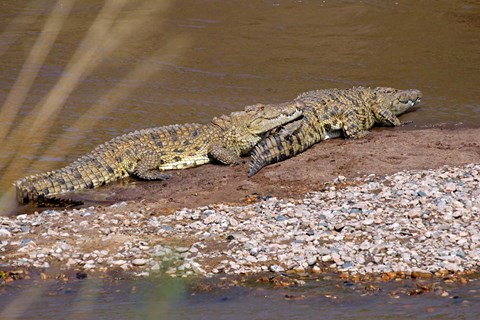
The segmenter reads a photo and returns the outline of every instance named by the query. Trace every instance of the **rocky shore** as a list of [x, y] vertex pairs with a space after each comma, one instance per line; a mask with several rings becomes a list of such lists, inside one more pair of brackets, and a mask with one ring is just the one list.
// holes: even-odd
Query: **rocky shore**
[[439, 169], [406, 171], [383, 177], [373, 175], [352, 179], [339, 176], [321, 191], [309, 193], [301, 200], [270, 198], [249, 205], [235, 206], [220, 204], [180, 210], [167, 214], [151, 208], [148, 203], [119, 203], [105, 207], [91, 207], [67, 211], [49, 210], [34, 214], [0, 218], [0, 259], [2, 268], [74, 269], [89, 272], [107, 272], [115, 268], [143, 276], [162, 270], [171, 275], [184, 276], [194, 274], [204, 276], [216, 274], [247, 274], [264, 271], [281, 272], [292, 270], [297, 273], [329, 271], [344, 271], [355, 274], [399, 272], [424, 276], [453, 272], [478, 271], [480, 266], [480, 164], [469, 164], [461, 167], [443, 167]]

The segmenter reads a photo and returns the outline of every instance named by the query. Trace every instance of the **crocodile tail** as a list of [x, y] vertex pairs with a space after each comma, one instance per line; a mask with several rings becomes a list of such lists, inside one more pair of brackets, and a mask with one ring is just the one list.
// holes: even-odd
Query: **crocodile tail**
[[249, 167], [248, 177], [251, 177], [261, 170], [264, 166], [268, 165], [268, 163], [262, 155], [264, 151], [262, 147], [256, 147], [251, 153], [251, 157]]
[[17, 199], [19, 204], [23, 204], [32, 203], [36, 206], [41, 207], [69, 207], [81, 205], [84, 203], [78, 200], [75, 200], [67, 198], [63, 198], [41, 194], [32, 191], [28, 191], [24, 188], [18, 187], [17, 185]]
[[40, 207], [69, 207], [83, 204], [83, 202], [76, 200], [65, 198], [60, 198], [49, 194], [58, 191], [53, 187], [47, 187], [49, 179], [54, 172], [49, 172], [24, 178], [15, 182], [16, 194], [17, 200], [19, 204], [24, 204], [31, 203]]
[[40, 207], [67, 207], [65, 208], [82, 205], [85, 204], [81, 201], [67, 198], [63, 198], [50, 196], [41, 195], [36, 198], [35, 205], [36, 205]]
[[301, 120], [290, 123], [272, 132], [255, 146], [251, 153], [251, 159], [249, 169], [249, 177], [254, 175], [265, 166], [291, 158], [307, 149], [317, 142], [324, 138], [326, 133], [323, 126], [320, 125], [316, 126], [316, 120], [315, 113], [311, 108], [304, 110], [304, 116], [308, 116], [307, 120]]
[[251, 177], [261, 170], [265, 166], [285, 160], [292, 157], [296, 154], [295, 149], [295, 145], [290, 142], [289, 143], [285, 143], [290, 136], [285, 136], [279, 133], [269, 136], [265, 138], [255, 146], [251, 153], [251, 157], [249, 167], [249, 171], [248, 176]]

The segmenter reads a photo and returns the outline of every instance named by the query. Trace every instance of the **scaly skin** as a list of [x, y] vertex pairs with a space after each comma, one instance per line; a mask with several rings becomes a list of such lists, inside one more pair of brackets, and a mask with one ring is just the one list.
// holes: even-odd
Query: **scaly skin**
[[240, 162], [240, 157], [249, 153], [266, 132], [300, 117], [302, 106], [300, 102], [289, 102], [279, 106], [259, 104], [247, 107], [242, 111], [216, 117], [209, 124], [193, 124], [173, 125], [137, 131], [117, 137], [97, 147], [92, 151], [62, 169], [26, 177], [15, 182], [18, 202], [22, 204], [30, 202], [45, 206], [68, 206], [82, 204], [78, 201], [59, 198], [54, 196], [62, 193], [89, 188], [95, 188], [130, 175], [144, 180], [163, 180], [170, 177], [162, 171], [195, 167], [216, 160], [224, 164], [232, 165]]
[[419, 103], [422, 96], [421, 92], [415, 89], [405, 90], [379, 87], [374, 89], [361, 87], [356, 87], [349, 89], [331, 89], [312, 91], [301, 94], [294, 100], [304, 103], [303, 118], [288, 124], [274, 131], [264, 139], [253, 149], [248, 176], [252, 176], [265, 166], [274, 163], [290, 158], [306, 150], [314, 144], [327, 139], [339, 137], [343, 134], [346, 138], [361, 138], [368, 134], [368, 130], [375, 124], [390, 126], [397, 126], [402, 123], [396, 116], [406, 112]]

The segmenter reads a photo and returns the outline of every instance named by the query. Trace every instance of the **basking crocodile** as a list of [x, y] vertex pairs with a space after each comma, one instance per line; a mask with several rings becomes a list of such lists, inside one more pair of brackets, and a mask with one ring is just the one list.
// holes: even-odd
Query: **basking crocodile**
[[397, 126], [401, 124], [397, 116], [407, 111], [420, 102], [422, 95], [420, 91], [415, 89], [403, 90], [382, 87], [374, 88], [355, 87], [348, 89], [329, 89], [306, 92], [298, 96], [294, 101], [301, 102], [305, 105], [302, 118], [278, 129], [258, 143], [251, 153], [249, 176], [252, 176], [265, 166], [274, 163], [290, 158], [304, 151], [316, 143], [326, 139], [339, 137], [343, 134], [346, 138], [360, 138], [365, 136], [370, 128], [375, 124], [390, 126]]
[[300, 102], [293, 101], [279, 105], [265, 105], [259, 104], [247, 107], [242, 111], [220, 116], [205, 124], [192, 124], [174, 125], [140, 130], [117, 137], [97, 147], [92, 151], [62, 169], [26, 177], [15, 182], [18, 202], [22, 204], [30, 202], [43, 206], [68, 206], [81, 204], [81, 202], [68, 199], [57, 198], [54, 195], [81, 189], [94, 188], [130, 175], [144, 180], [163, 180], [169, 178], [163, 171], [168, 170], [190, 168], [211, 162], [216, 160], [224, 164], [237, 164], [240, 160], [240, 156], [248, 154], [266, 132], [300, 117], [302, 106]]

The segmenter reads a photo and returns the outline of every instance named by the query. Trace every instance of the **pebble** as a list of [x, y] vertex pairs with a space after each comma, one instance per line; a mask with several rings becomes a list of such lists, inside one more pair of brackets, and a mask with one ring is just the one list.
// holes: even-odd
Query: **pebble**
[[0, 231], [0, 237], [11, 237], [11, 235], [12, 235], [10, 231], [4, 228], [1, 228]]
[[318, 274], [325, 267], [356, 274], [402, 272], [420, 278], [427, 278], [447, 272], [478, 270], [480, 265], [480, 164], [471, 164], [460, 167], [445, 167], [434, 170], [404, 171], [385, 177], [373, 176], [351, 179], [339, 177], [333, 183], [342, 183], [341, 189], [333, 185], [325, 192], [310, 192], [301, 200], [269, 198], [260, 202], [244, 206], [233, 206], [218, 204], [191, 209], [183, 209], [173, 213], [157, 212], [146, 208], [140, 203], [121, 203], [107, 207], [77, 209], [68, 211], [48, 210], [30, 215], [23, 214], [16, 217], [0, 216], [0, 253], [7, 250], [15, 254], [2, 256], [2, 264], [13, 267], [36, 267], [45, 269], [62, 261], [65, 268], [92, 270], [106, 270], [111, 267], [120, 268], [141, 276], [163, 271], [173, 276], [252, 273], [264, 271], [304, 273], [310, 271]]
[[269, 268], [270, 271], [278, 273], [280, 272], [284, 272], [285, 270], [284, 268], [278, 265], [270, 265]]
[[135, 266], [143, 266], [147, 264], [148, 260], [144, 259], [139, 259], [141, 258], [132, 260], [132, 264]]

